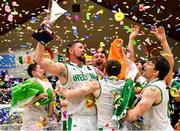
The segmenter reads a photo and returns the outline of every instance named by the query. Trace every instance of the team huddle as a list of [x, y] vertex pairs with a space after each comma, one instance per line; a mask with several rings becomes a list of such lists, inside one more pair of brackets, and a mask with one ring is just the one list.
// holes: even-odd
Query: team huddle
[[[35, 63], [29, 65], [27, 70], [30, 77], [33, 77], [17, 86], [12, 89], [12, 97], [13, 109], [19, 106], [23, 107], [24, 111], [22, 117], [23, 121], [22, 130], [51, 130], [51, 122], [50, 118], [54, 115], [55, 105], [54, 103], [56, 95], [64, 97], [60, 100], [61, 110], [61, 119], [58, 123], [62, 126], [61, 130], [75, 130], [79, 131], [94, 130], [164, 130], [173, 131], [168, 113], [168, 109], [169, 93], [167, 87], [170, 87], [173, 79], [174, 58], [167, 41], [164, 28], [162, 27], [157, 28], [154, 32], [152, 32], [161, 43], [163, 54], [160, 56], [152, 56], [147, 58], [147, 60], [136, 61], [133, 40], [137, 37], [139, 30], [139, 26], [135, 25], [132, 29], [129, 39], [128, 47], [126, 50], [123, 46], [123, 40], [119, 39], [115, 39], [111, 46], [108, 54], [102, 49], [98, 49], [93, 55], [91, 60], [87, 60], [85, 57], [85, 47], [83, 43], [79, 41], [74, 41], [67, 45], [67, 57], [69, 58], [69, 62], [63, 63], [55, 62], [51, 59], [44, 56], [46, 45], [38, 42], [35, 52]], [[55, 76], [59, 77], [54, 91], [51, 85], [47, 80], [45, 72], [48, 72]], [[45, 19], [42, 23], [47, 24], [49, 20]], [[27, 94], [20, 98], [22, 92]], [[65, 117], [64, 112], [67, 116]]]

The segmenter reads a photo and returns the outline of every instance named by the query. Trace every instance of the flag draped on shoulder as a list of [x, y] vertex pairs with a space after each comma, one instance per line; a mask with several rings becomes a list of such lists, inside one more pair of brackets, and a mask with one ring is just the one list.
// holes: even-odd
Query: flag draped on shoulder
[[20, 107], [26, 106], [25, 105], [30, 103], [33, 99], [35, 97], [44, 93], [45, 93], [48, 95], [44, 97], [37, 100], [36, 103], [37, 101], [39, 105], [46, 105], [53, 100], [53, 91], [49, 88], [48, 88], [45, 90], [43, 86], [38, 79], [32, 78], [30, 79], [29, 79], [12, 87], [11, 90], [12, 97], [11, 104], [10, 115]]
[[120, 90], [119, 96], [118, 94], [114, 101], [114, 106], [115, 106], [113, 114], [113, 118], [111, 118], [115, 120], [118, 122], [118, 126], [120, 129], [123, 125], [123, 120], [125, 117], [127, 113], [127, 110], [132, 107], [133, 104], [135, 99], [134, 84], [134, 82], [132, 80], [128, 79], [127, 79], [125, 84], [121, 91]]

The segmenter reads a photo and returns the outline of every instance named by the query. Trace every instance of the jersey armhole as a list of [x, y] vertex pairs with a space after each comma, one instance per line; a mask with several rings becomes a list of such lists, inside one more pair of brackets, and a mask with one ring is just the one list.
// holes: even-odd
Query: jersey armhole
[[159, 89], [161, 93], [161, 99], [159, 103], [155, 104], [154, 105], [154, 102], [152, 106], [156, 106], [162, 103], [163, 99], [163, 95], [162, 91], [159, 87], [155, 85], [150, 85], [153, 86]]
[[102, 90], [102, 88], [100, 82], [98, 81], [100, 89], [99, 93], [97, 97], [94, 98], [98, 99], [100, 97]]
[[64, 86], [66, 85], [68, 81], [68, 76], [69, 78], [68, 74], [69, 76], [68, 72], [68, 68], [66, 63], [65, 65], [66, 69], [66, 81], [64, 83], [60, 83]]

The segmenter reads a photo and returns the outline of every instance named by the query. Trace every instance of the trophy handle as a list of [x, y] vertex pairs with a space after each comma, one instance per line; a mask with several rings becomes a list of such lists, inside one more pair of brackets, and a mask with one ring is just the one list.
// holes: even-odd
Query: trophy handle
[[50, 20], [50, 16], [51, 10], [50, 12], [52, 4], [51, 0], [48, 0], [48, 9], [47, 16]]
[[44, 25], [46, 25], [46, 27], [51, 28], [52, 27], [52, 23], [50, 22], [50, 18], [49, 17], [45, 17], [43, 21], [40, 25], [42, 27]]

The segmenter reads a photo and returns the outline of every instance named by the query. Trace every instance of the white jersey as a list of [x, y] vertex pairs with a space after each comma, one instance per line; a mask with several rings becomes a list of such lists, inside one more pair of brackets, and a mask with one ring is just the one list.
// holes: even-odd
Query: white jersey
[[115, 95], [118, 94], [125, 84], [125, 81], [123, 80], [111, 80], [107, 77], [105, 77], [105, 78], [99, 81], [100, 82], [101, 90], [99, 95], [96, 99], [96, 103], [98, 112], [98, 128], [105, 128], [103, 127], [118, 129], [118, 125], [116, 121], [114, 120], [112, 120], [114, 108], [114, 103]]
[[160, 104], [152, 106], [143, 116], [144, 116], [144, 120], [145, 128], [147, 128], [149, 130], [162, 130], [173, 131], [173, 129], [170, 123], [170, 119], [168, 117], [168, 106], [169, 96], [167, 88], [166, 90], [167, 85], [166, 85], [164, 80], [157, 80], [153, 82], [150, 83], [152, 84], [148, 84], [148, 86], [150, 85], [158, 87], [161, 91], [162, 95], [162, 100]]
[[146, 85], [147, 83], [147, 79], [141, 75], [142, 76], [138, 76], [140, 77], [135, 81], [141, 84], [142, 85]]
[[[73, 89], [80, 88], [90, 80], [92, 79], [96, 79], [97, 77], [96, 72], [93, 66], [85, 65], [81, 66], [81, 67], [76, 65], [75, 63], [68, 63], [70, 64], [66, 64], [67, 72], [67, 82], [64, 84], [62, 84], [63, 88]], [[70, 99], [68, 100], [67, 111], [68, 114], [78, 115], [85, 116], [96, 116], [96, 114], [95, 99], [93, 95], [86, 95], [88, 96], [78, 97], [74, 99]]]
[[126, 78], [128, 78], [132, 80], [134, 80], [138, 72], [138, 69], [135, 63], [128, 59], [127, 61], [128, 65], [127, 67], [128, 67], [126, 71]]
[[[45, 106], [38, 105], [40, 106], [33, 105], [29, 105], [25, 107], [24, 108], [24, 112], [22, 114], [22, 118], [23, 124], [21, 128], [21, 130], [24, 130], [31, 129], [31, 127], [35, 127], [35, 126], [41, 129], [44, 128], [46, 128], [50, 126], [49, 118], [47, 116], [48, 112], [45, 110]], [[39, 79], [37, 79], [39, 83], [40, 82], [43, 86], [46, 91], [49, 88], [53, 89], [52, 88], [52, 86], [50, 82], [48, 81], [43, 81]], [[37, 129], [36, 127], [35, 129]]]

